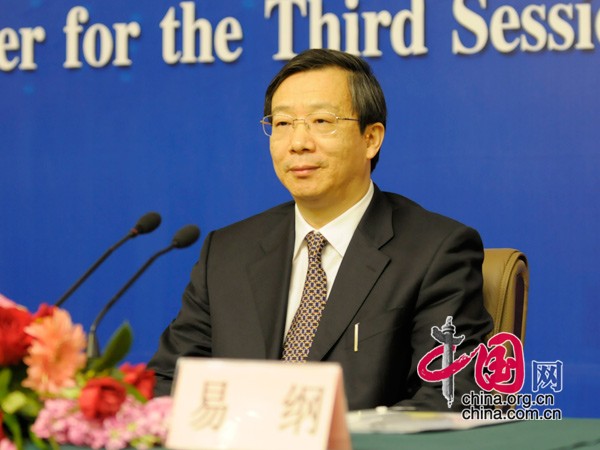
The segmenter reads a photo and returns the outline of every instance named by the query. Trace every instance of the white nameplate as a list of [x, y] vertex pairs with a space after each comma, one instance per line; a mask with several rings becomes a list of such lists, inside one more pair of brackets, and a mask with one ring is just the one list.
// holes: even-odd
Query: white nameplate
[[351, 450], [351, 444], [346, 421], [347, 406], [344, 392], [341, 366], [336, 363], [315, 363], [295, 364], [276, 361], [224, 360], [209, 358], [179, 358], [173, 391], [173, 411], [165, 447], [172, 449], [190, 449], [287, 450]]

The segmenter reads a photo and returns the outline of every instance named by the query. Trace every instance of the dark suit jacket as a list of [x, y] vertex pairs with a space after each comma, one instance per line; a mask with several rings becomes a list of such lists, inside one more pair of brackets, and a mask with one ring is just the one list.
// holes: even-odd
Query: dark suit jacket
[[[405, 197], [376, 190], [373, 199], [352, 238], [328, 298], [308, 359], [312, 361], [336, 361], [342, 365], [349, 409], [361, 409], [384, 405], [404, 404], [422, 408], [448, 410], [440, 386], [422, 382], [416, 372], [417, 361], [438, 343], [431, 336], [431, 326], [441, 327], [448, 316], [453, 316], [457, 335], [465, 334], [466, 338], [457, 350], [457, 355], [473, 349], [491, 329], [491, 319], [483, 307], [481, 270], [483, 255], [482, 243], [476, 231], [445, 217], [427, 211]], [[157, 373], [157, 395], [169, 394], [177, 356], [204, 356], [251, 359], [277, 359], [281, 358], [294, 239], [294, 204], [289, 202], [208, 235], [183, 297], [182, 307], [177, 317], [163, 333], [158, 350], [148, 365]], [[460, 407], [460, 395], [478, 387], [474, 383], [472, 366], [455, 375], [455, 406]], [[360, 322], [358, 352], [354, 351], [354, 326]]]

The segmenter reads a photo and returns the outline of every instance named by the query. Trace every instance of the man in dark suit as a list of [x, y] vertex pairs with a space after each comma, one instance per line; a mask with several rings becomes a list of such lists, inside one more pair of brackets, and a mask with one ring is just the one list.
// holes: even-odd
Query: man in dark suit
[[[162, 335], [158, 351], [148, 365], [157, 372], [157, 394], [169, 394], [177, 357], [189, 356], [300, 361], [333, 361], [341, 363], [350, 410], [397, 404], [419, 408], [448, 410], [439, 384], [424, 383], [417, 374], [417, 361], [438, 344], [431, 336], [431, 327], [443, 325], [447, 317], [452, 315], [457, 334], [466, 336], [458, 351], [464, 354], [477, 346], [491, 329], [491, 319], [483, 307], [481, 267], [483, 256], [482, 243], [476, 231], [450, 219], [429, 212], [403, 196], [381, 192], [370, 180], [385, 133], [386, 109], [383, 93], [369, 66], [359, 58], [333, 50], [309, 50], [290, 60], [273, 80], [266, 91], [263, 127], [270, 140], [270, 150], [277, 176], [295, 200], [208, 235], [186, 291], [179, 314]], [[455, 375], [455, 398], [475, 388], [472, 366]], [[321, 242], [317, 251], [312, 248], [315, 237]]]

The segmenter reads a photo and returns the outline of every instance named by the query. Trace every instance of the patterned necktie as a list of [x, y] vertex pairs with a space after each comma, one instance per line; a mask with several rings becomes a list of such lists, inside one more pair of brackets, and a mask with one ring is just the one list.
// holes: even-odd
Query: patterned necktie
[[322, 267], [321, 260], [322, 251], [327, 242], [323, 235], [311, 231], [305, 238], [308, 244], [308, 269], [300, 304], [285, 339], [282, 360], [293, 362], [305, 362], [317, 329], [327, 297], [327, 281], [325, 272]]

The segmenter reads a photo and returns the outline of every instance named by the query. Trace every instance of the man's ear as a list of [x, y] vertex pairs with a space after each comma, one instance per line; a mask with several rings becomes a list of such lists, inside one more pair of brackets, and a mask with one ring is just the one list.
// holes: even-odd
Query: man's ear
[[372, 159], [379, 151], [383, 142], [385, 133], [385, 128], [383, 124], [379, 122], [375, 123], [367, 126], [363, 135], [367, 145], [367, 158]]

